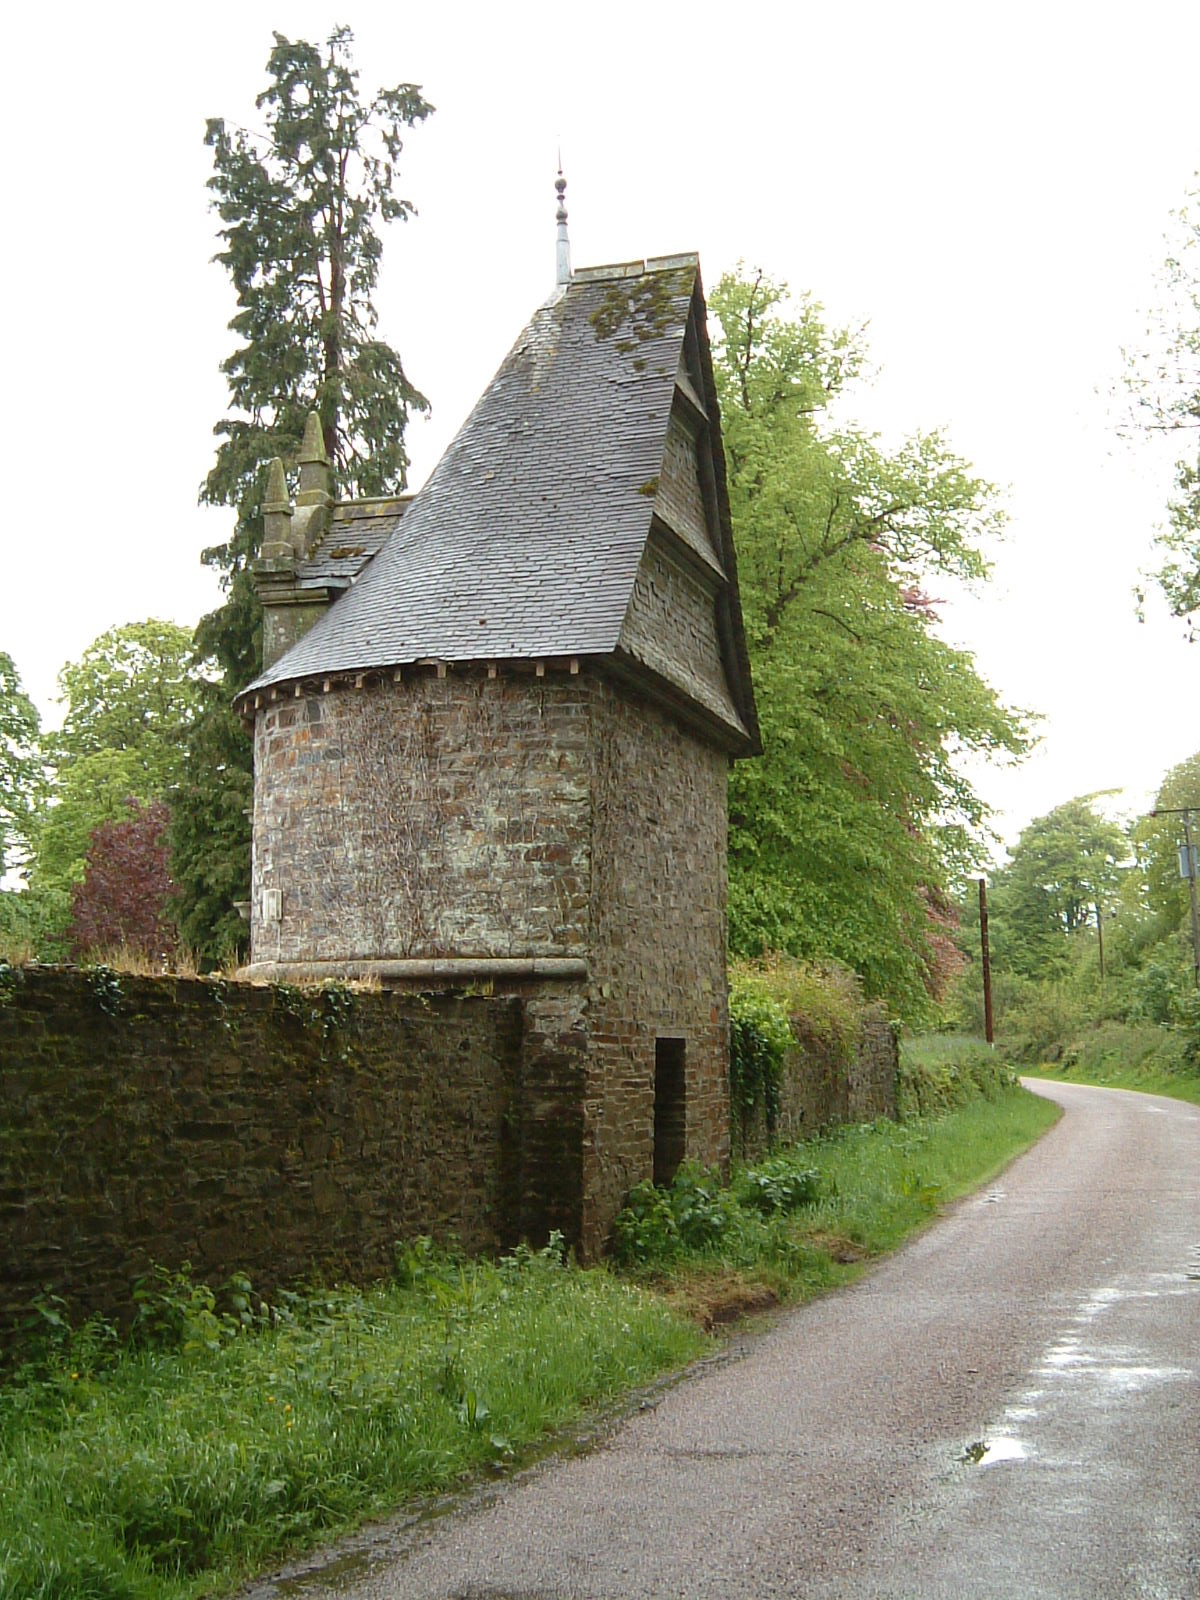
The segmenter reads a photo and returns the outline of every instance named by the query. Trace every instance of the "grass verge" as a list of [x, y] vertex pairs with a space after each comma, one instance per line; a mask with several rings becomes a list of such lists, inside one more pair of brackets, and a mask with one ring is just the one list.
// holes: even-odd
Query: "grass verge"
[[1186, 1037], [1181, 1029], [1112, 1021], [1103, 1023], [1076, 1035], [1063, 1051], [1061, 1062], [1024, 1068], [1031, 1076], [1158, 1094], [1200, 1104], [1200, 1076], [1188, 1054]]
[[[711, 1326], [742, 1310], [757, 1310], [770, 1303], [801, 1300], [858, 1276], [867, 1261], [892, 1249], [931, 1220], [947, 1204], [992, 1178], [1057, 1120], [1060, 1112], [1052, 1103], [1013, 1087], [1002, 1087], [939, 1116], [899, 1124], [884, 1122], [835, 1130], [741, 1174], [727, 1191], [697, 1169], [682, 1169], [670, 1191], [634, 1190], [630, 1207], [618, 1221], [618, 1258], [634, 1279], [658, 1288], [674, 1303]], [[788, 1174], [808, 1173], [815, 1199], [791, 1206], [780, 1191]], [[761, 1175], [752, 1191], [745, 1182], [750, 1174]]]
[[163, 1275], [142, 1292], [142, 1343], [122, 1341], [100, 1322], [70, 1333], [45, 1306], [48, 1335], [38, 1355], [0, 1385], [0, 1597], [4, 1600], [185, 1600], [224, 1589], [286, 1551], [307, 1548], [407, 1500], [519, 1461], [550, 1431], [689, 1361], [711, 1345], [695, 1322], [721, 1320], [712, 1303], [740, 1310], [806, 1296], [845, 1279], [929, 1220], [942, 1205], [992, 1176], [1054, 1120], [1054, 1106], [1006, 1087], [935, 1119], [843, 1130], [740, 1173], [727, 1191], [690, 1168], [659, 1201], [694, 1218], [708, 1210], [724, 1221], [699, 1245], [685, 1226], [659, 1259], [647, 1252], [624, 1273], [566, 1266], [556, 1250], [520, 1251], [496, 1264], [447, 1259], [421, 1241], [399, 1254], [397, 1280], [366, 1291], [319, 1291], [253, 1311], [239, 1287], [225, 1311], [203, 1287]]

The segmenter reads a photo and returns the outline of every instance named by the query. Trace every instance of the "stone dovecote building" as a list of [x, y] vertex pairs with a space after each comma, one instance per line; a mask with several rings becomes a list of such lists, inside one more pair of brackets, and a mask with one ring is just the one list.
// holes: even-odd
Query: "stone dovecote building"
[[238, 698], [256, 736], [250, 974], [291, 980], [377, 973], [385, 984], [430, 988], [485, 984], [524, 998], [521, 1065], [507, 1116], [515, 1231], [535, 1234], [553, 1225], [595, 1252], [634, 1182], [669, 1176], [682, 1157], [725, 1163], [729, 1148], [726, 952], [726, 784], [729, 762], [760, 750], [741, 615], [703, 293], [693, 254], [561, 274], [557, 291], [534, 315], [423, 489], [413, 497], [336, 503], [315, 418], [305, 438], [296, 507], [274, 467], [257, 581], [264, 606], [264, 673]]

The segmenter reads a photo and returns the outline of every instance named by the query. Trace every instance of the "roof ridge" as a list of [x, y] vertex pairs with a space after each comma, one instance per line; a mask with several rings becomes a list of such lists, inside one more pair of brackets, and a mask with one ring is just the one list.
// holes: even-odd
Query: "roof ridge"
[[627, 261], [574, 269], [570, 282], [589, 282], [642, 276], [649, 273], [670, 271], [699, 265], [699, 252], [690, 251]]

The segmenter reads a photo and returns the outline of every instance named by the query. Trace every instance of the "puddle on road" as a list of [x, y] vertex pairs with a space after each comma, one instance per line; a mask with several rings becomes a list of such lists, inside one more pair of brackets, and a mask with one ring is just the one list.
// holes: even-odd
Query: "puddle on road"
[[1152, 1385], [1173, 1379], [1186, 1378], [1191, 1375], [1184, 1369], [1167, 1365], [1154, 1366], [1129, 1364], [1116, 1364], [1097, 1368], [1096, 1375], [1099, 1380], [1114, 1389], [1129, 1393], [1136, 1393]]
[[1041, 1398], [1041, 1391], [1034, 1391], [1027, 1396], [1027, 1403], [1016, 1405], [1011, 1405], [1005, 1408], [1005, 1419], [1012, 1422], [1034, 1421], [1038, 1416], [1037, 1406], [1033, 1402]]
[[990, 1439], [974, 1441], [966, 1446], [961, 1459], [964, 1464], [974, 1466], [987, 1466], [1008, 1461], [1017, 1461], [1029, 1459], [1031, 1452], [1030, 1447], [1020, 1439], [1007, 1435], [998, 1435]]
[[370, 1552], [356, 1551], [305, 1571], [274, 1579], [273, 1592], [285, 1596], [304, 1596], [319, 1588], [335, 1593], [345, 1590], [358, 1578], [366, 1573], [371, 1564]]
[[997, 1433], [969, 1442], [957, 1459], [960, 1465], [985, 1466], [1008, 1461], [1026, 1461], [1040, 1454], [1022, 1435], [1037, 1434], [1043, 1413], [1075, 1395], [1075, 1403], [1105, 1405], [1167, 1382], [1189, 1379], [1194, 1374], [1178, 1366], [1147, 1361], [1148, 1349], [1100, 1339], [1097, 1322], [1123, 1302], [1195, 1293], [1194, 1283], [1200, 1282], [1200, 1253], [1190, 1253], [1185, 1270], [1151, 1272], [1139, 1282], [1126, 1278], [1097, 1287], [1077, 1304], [1077, 1309], [1058, 1338], [1047, 1347], [1030, 1375], [1042, 1381], [1024, 1389], [1004, 1411]]
[[1044, 1374], [1069, 1367], [1082, 1367], [1092, 1364], [1095, 1358], [1082, 1349], [1080, 1339], [1070, 1338], [1062, 1341], [1046, 1351], [1040, 1371]]

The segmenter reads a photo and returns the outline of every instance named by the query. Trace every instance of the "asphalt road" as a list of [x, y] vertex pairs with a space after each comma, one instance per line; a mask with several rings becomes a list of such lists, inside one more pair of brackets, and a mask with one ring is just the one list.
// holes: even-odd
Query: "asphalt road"
[[1067, 1109], [1059, 1125], [1000, 1179], [852, 1287], [790, 1313], [733, 1359], [704, 1368], [624, 1424], [589, 1455], [549, 1462], [447, 1516], [376, 1534], [372, 1545], [255, 1594], [369, 1600], [624, 1600], [628, 1597], [807, 1597], [835, 1600], [1107, 1600], [1113, 1597], [1200, 1597], [1200, 1108], [1168, 1100], [1067, 1085], [1035, 1085]]

